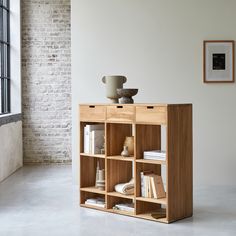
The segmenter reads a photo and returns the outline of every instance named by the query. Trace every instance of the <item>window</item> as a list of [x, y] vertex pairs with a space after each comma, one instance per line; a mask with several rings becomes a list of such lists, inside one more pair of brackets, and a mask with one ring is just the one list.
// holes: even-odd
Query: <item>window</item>
[[0, 114], [10, 113], [10, 25], [9, 6], [9, 1], [11, 0], [0, 0]]

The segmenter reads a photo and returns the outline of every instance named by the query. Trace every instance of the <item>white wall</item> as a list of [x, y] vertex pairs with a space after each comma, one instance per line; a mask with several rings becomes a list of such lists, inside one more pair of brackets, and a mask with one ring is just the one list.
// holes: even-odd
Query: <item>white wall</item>
[[[21, 36], [20, 31], [21, 31], [20, 16], [20, 0], [11, 0], [10, 9], [10, 25], [11, 55], [11, 114], [0, 116], [0, 122], [2, 119], [6, 119], [6, 116], [10, 116], [21, 113], [21, 57], [20, 40]], [[0, 182], [7, 177], [23, 165], [22, 144], [22, 122], [18, 120], [17, 122], [13, 122], [5, 124], [1, 126], [1, 121], [0, 124]]]
[[77, 180], [78, 172], [78, 163], [77, 150], [78, 144], [77, 135], [78, 127], [77, 104], [84, 102], [106, 102], [104, 86], [101, 81], [102, 75], [115, 74], [122, 74], [128, 77], [127, 87], [136, 87], [140, 89], [138, 94], [135, 98], [135, 102], [162, 102], [177, 103], [192, 102], [194, 107], [194, 184], [234, 185], [236, 177], [236, 147], [235, 143], [236, 137], [236, 112], [235, 108], [236, 94], [236, 84], [202, 84], [202, 46], [203, 40], [212, 39], [236, 39], [236, 33], [235, 28], [236, 16], [235, 12], [236, 4], [235, 0], [131, 0], [72, 0], [72, 79], [73, 145], [73, 168], [75, 180]]
[[0, 145], [1, 143], [0, 150], [0, 182], [3, 180], [19, 168], [22, 167], [23, 162], [22, 157], [22, 121], [17, 121], [19, 122], [15, 122], [1, 126], [0, 127]]

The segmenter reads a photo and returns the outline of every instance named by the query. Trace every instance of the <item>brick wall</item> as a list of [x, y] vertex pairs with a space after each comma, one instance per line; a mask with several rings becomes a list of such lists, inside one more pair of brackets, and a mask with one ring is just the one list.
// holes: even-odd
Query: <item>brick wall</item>
[[71, 162], [71, 81], [70, 20], [70, 0], [22, 0], [22, 67], [23, 131], [23, 139], [24, 163], [37, 162], [41, 163], [46, 162]]

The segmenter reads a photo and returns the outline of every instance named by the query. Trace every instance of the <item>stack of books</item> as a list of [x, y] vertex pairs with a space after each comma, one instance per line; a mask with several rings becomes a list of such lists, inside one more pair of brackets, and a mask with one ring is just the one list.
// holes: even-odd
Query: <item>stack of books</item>
[[155, 160], [166, 160], [166, 151], [160, 150], [153, 150], [151, 151], [144, 151], [144, 159]]
[[120, 204], [116, 204], [113, 208], [114, 210], [118, 210], [130, 212], [134, 213], [134, 203], [118, 203]]
[[86, 125], [84, 128], [84, 153], [89, 154], [101, 154], [101, 149], [105, 148], [104, 147], [104, 135], [105, 137], [104, 125], [102, 124], [98, 124], [96, 125]]
[[85, 204], [93, 206], [105, 208], [105, 199], [103, 198], [89, 198], [91, 199], [87, 199], [85, 202]]
[[164, 198], [166, 195], [163, 183], [162, 177], [154, 174], [153, 173], [152, 171], [144, 171], [140, 173], [141, 181], [141, 195], [142, 197], [153, 198]]

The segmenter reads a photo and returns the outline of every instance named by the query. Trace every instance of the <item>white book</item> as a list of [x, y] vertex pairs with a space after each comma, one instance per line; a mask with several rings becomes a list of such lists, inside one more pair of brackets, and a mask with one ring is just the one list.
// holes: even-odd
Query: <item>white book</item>
[[144, 155], [144, 159], [155, 160], [165, 160], [166, 158], [167, 157], [156, 156], [158, 157], [154, 156]]
[[144, 157], [145, 155], [148, 156], [155, 156], [166, 157], [166, 151], [162, 150], [153, 150], [151, 151], [144, 151]]
[[103, 129], [104, 131], [104, 125], [102, 124], [98, 124], [96, 125], [86, 125], [84, 128], [84, 153], [90, 154], [88, 153], [92, 152], [90, 150], [91, 147], [90, 142], [91, 131], [94, 130], [101, 130]]
[[101, 152], [101, 150], [104, 144], [104, 139], [105, 131], [103, 130], [94, 130], [92, 131], [91, 132], [91, 153], [94, 154], [100, 154]]

